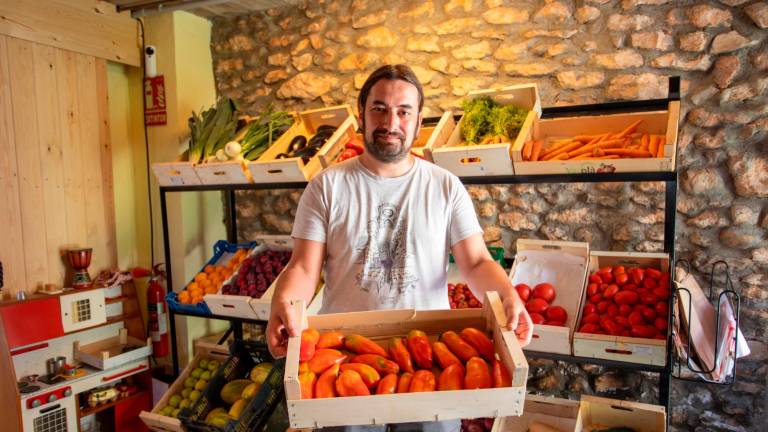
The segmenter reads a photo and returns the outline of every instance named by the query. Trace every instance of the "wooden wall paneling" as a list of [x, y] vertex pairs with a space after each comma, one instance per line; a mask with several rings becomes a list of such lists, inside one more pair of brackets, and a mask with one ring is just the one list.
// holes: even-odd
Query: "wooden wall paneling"
[[101, 177], [104, 208], [104, 223], [106, 247], [105, 256], [110, 267], [117, 267], [117, 240], [114, 198], [114, 186], [112, 166], [112, 150], [109, 120], [108, 97], [107, 63], [104, 59], [95, 58], [96, 72], [97, 107], [99, 130], [99, 151], [101, 162]]
[[102, 1], [88, 0], [49, 0], [42, 2], [38, 0], [5, 0], [0, 3], [0, 33], [18, 38], [93, 56], [137, 67], [141, 64], [141, 49], [138, 36], [138, 25], [128, 12], [117, 13], [115, 6]]
[[60, 79], [59, 83], [65, 84], [59, 87], [59, 112], [62, 130], [62, 142], [64, 169], [64, 192], [66, 204], [64, 209], [68, 223], [67, 230], [67, 243], [64, 247], [81, 247], [87, 245], [86, 220], [86, 213], [83, 182], [83, 168], [82, 157], [83, 149], [81, 137], [81, 116], [78, 103], [79, 96], [77, 83], [79, 79], [76, 58], [81, 55], [69, 51], [57, 50], [56, 57]]
[[21, 227], [23, 234], [23, 241], [21, 245], [25, 261], [27, 280], [23, 289], [31, 293], [41, 284], [48, 281], [48, 263], [44, 205], [37, 119], [36, 93], [32, 43], [10, 37], [8, 44], [10, 73], [16, 153], [16, 158], [19, 175], [19, 191], [21, 214]]
[[4, 265], [4, 292], [8, 292], [12, 295], [26, 286], [26, 268], [24, 264], [23, 241], [21, 226], [21, 209], [20, 205], [18, 173], [16, 152], [11, 88], [10, 67], [11, 62], [8, 51], [8, 42], [10, 38], [0, 35], [0, 202], [4, 204], [0, 206], [0, 236], [0, 260]]
[[56, 57], [57, 48], [33, 43], [33, 50], [36, 90], [37, 127], [39, 136], [39, 145], [45, 218], [45, 231], [48, 248], [47, 252], [48, 264], [48, 281], [61, 286], [65, 283], [66, 265], [59, 248], [67, 243], [67, 223], [66, 212], [62, 211], [66, 206], [64, 190], [64, 171], [62, 141], [62, 129], [60, 123], [58, 93], [59, 86], [67, 84], [58, 82], [59, 78]]

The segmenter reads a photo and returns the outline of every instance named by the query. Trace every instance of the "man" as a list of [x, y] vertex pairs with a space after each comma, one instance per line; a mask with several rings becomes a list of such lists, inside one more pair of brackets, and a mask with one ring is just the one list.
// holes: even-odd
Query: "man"
[[[308, 185], [300, 201], [293, 227], [294, 249], [291, 259], [280, 278], [272, 302], [270, 319], [267, 328], [267, 341], [274, 357], [285, 356], [288, 335], [297, 335], [297, 324], [290, 304], [296, 300], [310, 301], [325, 261], [326, 285], [321, 313], [332, 313], [397, 308], [448, 309], [446, 271], [451, 251], [461, 273], [478, 297], [483, 299], [485, 290], [497, 290], [503, 301], [509, 328], [515, 331], [522, 346], [530, 342], [533, 327], [530, 318], [502, 268], [491, 257], [486, 248], [472, 202], [458, 178], [441, 168], [412, 156], [410, 150], [422, 123], [423, 89], [411, 69], [403, 65], [385, 65], [373, 72], [362, 87], [358, 102], [360, 120], [364, 133], [365, 153], [323, 171]], [[424, 430], [454, 430], [439, 424], [425, 425]]]

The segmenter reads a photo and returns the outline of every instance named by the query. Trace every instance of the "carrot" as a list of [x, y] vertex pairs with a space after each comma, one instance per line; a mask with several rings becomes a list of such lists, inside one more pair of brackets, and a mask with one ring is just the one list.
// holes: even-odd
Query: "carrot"
[[581, 155], [583, 156], [579, 156], [572, 159], [570, 160], [593, 160], [612, 159], [617, 159], [621, 157], [617, 155], [592, 156], [590, 155]]
[[565, 152], [558, 155], [551, 159], [549, 160], [566, 160], [570, 157], [569, 156], [568, 152]]
[[530, 159], [532, 161], [538, 161], [540, 152], [541, 152], [542, 142], [541, 140], [536, 140], [533, 142]]
[[651, 153], [647, 151], [640, 150], [618, 149], [606, 149], [604, 151], [606, 155], [617, 155], [625, 157], [636, 158], [642, 158], [651, 157]]
[[542, 159], [551, 153], [552, 153], [564, 147], [573, 143], [574, 141], [569, 139], [569, 140], [558, 141], [543, 152], [540, 156]]
[[531, 158], [532, 149], [533, 145], [533, 140], [528, 140], [530, 141], [526, 141], [522, 149], [522, 157], [524, 161], [529, 161]]
[[660, 158], [664, 157], [664, 149], [666, 142], [666, 137], [662, 135], [658, 135], [657, 137], [657, 141], [658, 149], [656, 154], [655, 155]]
[[656, 138], [655, 136], [651, 136], [650, 139], [649, 146], [648, 144], [647, 150], [654, 156], [656, 156], [658, 152], [658, 146], [659, 142]]
[[623, 138], [634, 132], [643, 120], [641, 119], [635, 122], [629, 126], [623, 131], [619, 134], [618, 138]]
[[579, 135], [572, 138], [573, 141], [580, 141], [586, 143], [588, 143], [602, 136], [602, 134], [596, 134], [594, 135]]
[[577, 141], [563, 147], [553, 152], [550, 152], [542, 156], [542, 160], [550, 160], [563, 153], [568, 153], [566, 152], [572, 151], [584, 145]]
[[608, 141], [605, 141], [593, 144], [588, 144], [585, 146], [576, 150], [567, 152], [572, 156], [578, 156], [584, 154], [593, 152], [596, 148], [610, 148], [621, 147], [621, 141], [617, 140], [612, 140]]
[[[648, 150], [650, 145], [651, 139], [650, 139], [648, 134], [643, 134], [641, 139], [640, 148], [643, 150]], [[655, 152], [651, 151], [651, 153], [655, 154]]]

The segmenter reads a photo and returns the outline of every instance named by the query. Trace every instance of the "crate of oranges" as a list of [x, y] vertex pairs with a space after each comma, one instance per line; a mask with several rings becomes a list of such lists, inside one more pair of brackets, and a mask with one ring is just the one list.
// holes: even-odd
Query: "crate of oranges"
[[252, 242], [237, 244], [220, 240], [214, 245], [212, 257], [187, 285], [180, 292], [171, 292], [165, 297], [170, 309], [176, 312], [187, 312], [196, 314], [211, 315], [211, 311], [203, 299], [206, 294], [214, 294], [218, 292], [223, 282], [231, 277], [239, 267], [248, 254], [249, 250], [256, 246], [256, 242]]

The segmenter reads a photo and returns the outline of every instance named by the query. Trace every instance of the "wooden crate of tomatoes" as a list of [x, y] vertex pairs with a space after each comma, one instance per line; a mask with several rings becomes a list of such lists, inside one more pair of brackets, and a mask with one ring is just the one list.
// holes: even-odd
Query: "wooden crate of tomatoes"
[[431, 421], [522, 414], [528, 367], [514, 333], [506, 329], [506, 317], [497, 292], [488, 292], [482, 309], [420, 311], [412, 310], [390, 310], [307, 316], [302, 303], [295, 306], [301, 333], [289, 339], [285, 378], [286, 396], [291, 426], [298, 428]]
[[666, 364], [666, 346], [669, 328], [668, 319], [671, 292], [668, 255], [663, 253], [591, 252], [588, 272], [577, 329], [573, 341], [574, 355], [662, 366]]

